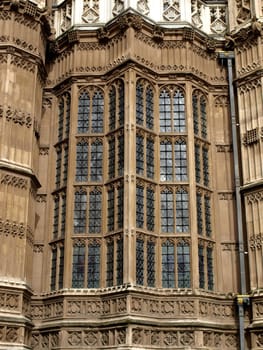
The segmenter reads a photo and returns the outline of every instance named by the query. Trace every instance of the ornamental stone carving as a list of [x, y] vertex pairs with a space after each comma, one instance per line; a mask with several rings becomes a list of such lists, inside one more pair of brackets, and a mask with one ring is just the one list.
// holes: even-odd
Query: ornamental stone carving
[[80, 346], [82, 342], [82, 335], [80, 331], [71, 331], [73, 332], [68, 332], [68, 336], [67, 339], [68, 345], [73, 346]]
[[124, 0], [115, 0], [113, 10], [112, 12], [114, 16], [117, 16], [120, 12], [124, 10]]
[[0, 235], [7, 236], [17, 237], [21, 239], [25, 237], [26, 233], [26, 228], [24, 224], [22, 223], [12, 222], [12, 221], [0, 219]]
[[163, 18], [168, 21], [175, 21], [179, 19], [180, 17], [180, 1], [178, 0], [163, 0]]

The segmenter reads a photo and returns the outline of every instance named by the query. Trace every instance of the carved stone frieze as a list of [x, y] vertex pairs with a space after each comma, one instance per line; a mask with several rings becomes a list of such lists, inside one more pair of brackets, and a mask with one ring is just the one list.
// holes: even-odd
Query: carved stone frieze
[[10, 312], [12, 312], [10, 313], [19, 311], [20, 307], [19, 301], [20, 297], [20, 295], [18, 294], [7, 292], [0, 292], [0, 308], [1, 310], [5, 310]]
[[248, 93], [252, 90], [262, 86], [262, 84], [261, 79], [257, 79], [250, 81], [246, 82], [243, 84], [239, 86], [239, 89], [240, 93]]
[[229, 145], [223, 144], [217, 144], [216, 147], [216, 151], [220, 153], [228, 153], [233, 151], [233, 150], [232, 147], [233, 149], [232, 145], [228, 144]]
[[18, 176], [4, 173], [3, 172], [0, 176], [0, 184], [6, 185], [8, 186], [12, 186], [20, 189], [27, 190], [29, 186], [29, 182], [28, 179], [22, 178]]
[[114, 16], [117, 16], [120, 12], [124, 10], [124, 0], [115, 0], [114, 2], [114, 6], [112, 12]]
[[9, 220], [6, 220], [0, 219], [0, 236], [8, 236], [17, 237], [22, 239], [23, 238], [26, 236], [26, 228], [24, 224], [22, 223], [13, 222]]
[[232, 192], [218, 192], [219, 201], [220, 200], [233, 200], [234, 196], [234, 193]]
[[36, 64], [22, 57], [17, 56], [15, 55], [11, 55], [10, 65], [11, 64], [12, 64], [19, 68], [20, 68], [27, 71], [31, 73], [35, 73], [36, 68]]
[[255, 302], [253, 306], [254, 313], [257, 319], [258, 318], [263, 318], [263, 303], [261, 302]]
[[259, 190], [259, 191], [247, 194], [245, 197], [248, 204], [251, 204], [262, 201], [263, 199], [263, 191], [261, 190]]
[[263, 235], [262, 233], [258, 233], [260, 234], [252, 235], [249, 239], [249, 246], [252, 251], [257, 250], [261, 250], [261, 249], [263, 245]]
[[0, 341], [2, 342], [15, 343], [19, 343], [23, 342], [21, 340], [20, 334], [21, 335], [22, 328], [20, 328], [16, 326], [4, 326], [0, 325]]
[[11, 121], [15, 124], [19, 125], [20, 126], [25, 126], [29, 129], [32, 125], [32, 118], [30, 114], [20, 110], [14, 110], [9, 106], [7, 107], [3, 107], [3, 111], [4, 110], [3, 114], [5, 117], [6, 121], [10, 122]]

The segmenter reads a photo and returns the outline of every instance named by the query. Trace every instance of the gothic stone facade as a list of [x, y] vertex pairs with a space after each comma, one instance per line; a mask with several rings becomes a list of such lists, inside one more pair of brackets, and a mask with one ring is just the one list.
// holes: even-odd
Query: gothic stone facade
[[[262, 181], [263, 113], [262, 88], [263, 54], [261, 22], [263, 15], [263, 0], [241, 0], [215, 1], [161, 1], [163, 24], [146, 17], [151, 13], [151, 1], [130, 1], [138, 7], [125, 9], [126, 1], [112, 1], [112, 19], [98, 24], [103, 1], [84, 1], [82, 13], [68, 1], [61, 2], [51, 10], [51, 5], [20, 0], [2, 0], [0, 4], [0, 208], [0, 349], [234, 349], [239, 349], [239, 326], [237, 297], [240, 293], [239, 252], [230, 105], [227, 68], [219, 53], [234, 54], [235, 62], [234, 83], [239, 155], [241, 175], [240, 191], [242, 203], [245, 258], [246, 290], [249, 301], [244, 307], [245, 349], [263, 349], [263, 271], [262, 258], [263, 196]], [[184, 3], [189, 5], [189, 21], [180, 22]], [[84, 25], [73, 25], [73, 15], [80, 18]], [[209, 23], [203, 19], [209, 14]]]

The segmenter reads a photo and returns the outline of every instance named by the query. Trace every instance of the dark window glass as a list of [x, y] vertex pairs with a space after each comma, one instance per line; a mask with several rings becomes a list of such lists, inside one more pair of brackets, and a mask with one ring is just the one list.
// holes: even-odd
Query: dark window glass
[[61, 173], [61, 168], [62, 156], [62, 152], [60, 148], [58, 149], [57, 150], [56, 170], [56, 175], [55, 182], [56, 188], [59, 188], [60, 187]]
[[195, 145], [195, 168], [196, 182], [199, 183], [201, 182], [201, 171], [200, 154], [200, 146], [196, 144]]
[[144, 118], [143, 97], [143, 87], [141, 83], [137, 83], [136, 90], [136, 123], [140, 125], [143, 125]]
[[154, 177], [154, 141], [151, 139], [147, 138], [146, 149], [146, 163], [147, 173], [147, 177], [153, 179]]
[[177, 268], [178, 284], [178, 288], [190, 288], [190, 259], [190, 251], [189, 244], [185, 242], [177, 244]]
[[86, 192], [76, 192], [75, 195], [74, 214], [74, 233], [86, 233], [86, 212], [87, 200], [87, 196]]
[[209, 186], [209, 167], [208, 150], [205, 148], [202, 149], [203, 163], [203, 181], [205, 186]]
[[89, 233], [100, 233], [101, 231], [101, 222], [102, 210], [101, 212], [102, 206], [102, 193], [99, 191], [95, 190], [89, 193]]
[[198, 248], [198, 252], [199, 268], [199, 288], [205, 288], [205, 280], [204, 263], [204, 250], [203, 246], [199, 246]]
[[207, 250], [207, 276], [208, 288], [209, 290], [213, 290], [214, 286], [213, 267], [213, 253], [212, 248], [208, 247]]
[[198, 192], [196, 196], [197, 214], [197, 224], [198, 234], [201, 235], [203, 234], [203, 222], [202, 205], [202, 195], [199, 193]]
[[109, 98], [110, 102], [109, 100], [110, 105], [109, 110], [109, 129], [112, 130], [115, 128], [116, 122], [116, 88], [113, 86], [112, 86], [110, 91]]
[[119, 187], [117, 193], [118, 212], [117, 223], [118, 228], [122, 228], [123, 226], [123, 209], [124, 211], [123, 204], [123, 199], [124, 193], [123, 186], [121, 187]]
[[51, 267], [51, 282], [50, 286], [51, 290], [55, 290], [56, 288], [56, 275], [57, 259], [57, 249], [56, 247], [53, 251], [52, 249]]
[[160, 125], [160, 131], [163, 132], [170, 132], [172, 131], [171, 114], [171, 99], [169, 93], [165, 90], [163, 90], [160, 94], [159, 101]]
[[173, 179], [173, 168], [172, 149], [172, 143], [169, 141], [162, 141], [160, 145], [160, 177], [161, 181], [172, 181]]
[[147, 283], [149, 287], [154, 287], [155, 285], [155, 246], [154, 242], [148, 241], [147, 244]]
[[149, 87], [147, 87], [146, 92], [146, 127], [149, 129], [153, 129], [154, 122], [153, 109], [153, 92], [151, 88]]
[[139, 174], [144, 174], [144, 140], [143, 136], [137, 135], [136, 136], [136, 173]]
[[102, 93], [98, 91], [96, 91], [93, 96], [92, 99], [92, 124], [91, 129], [92, 133], [99, 133], [103, 132], [103, 125], [104, 105], [104, 101]]
[[193, 95], [192, 101], [193, 115], [194, 130], [194, 134], [197, 135], [199, 134], [199, 123], [198, 106], [198, 99], [196, 95]]
[[185, 113], [185, 107], [184, 94], [179, 90], [177, 90], [174, 95], [173, 98], [173, 123], [174, 131], [177, 132], [184, 132], [186, 128]]
[[187, 149], [186, 142], [180, 139], [175, 142], [174, 148], [175, 158], [175, 176], [177, 181], [187, 181]]
[[80, 142], [82, 143], [78, 143], [76, 149], [76, 181], [78, 182], [82, 182], [87, 181], [88, 175], [88, 143], [86, 142]]
[[146, 194], [147, 196], [147, 214], [146, 212], [147, 220], [147, 230], [153, 231], [154, 229], [155, 210], [154, 197], [154, 192], [151, 188], [147, 188]]
[[206, 231], [206, 235], [207, 237], [211, 237], [211, 211], [210, 198], [207, 196], [205, 196], [205, 219]]
[[168, 241], [162, 244], [162, 284], [163, 288], [174, 288], [175, 286], [175, 267], [174, 248], [174, 244]]
[[100, 248], [99, 244], [89, 244], [88, 249], [88, 279], [87, 277], [88, 284], [88, 288], [99, 288], [100, 284]]
[[87, 92], [82, 92], [79, 98], [78, 111], [78, 125], [77, 132], [80, 133], [87, 133], [89, 130], [89, 124], [90, 104], [90, 98]]
[[113, 276], [114, 258], [114, 243], [113, 241], [109, 241], [107, 245], [107, 276], [106, 280], [107, 284], [107, 287], [112, 286], [113, 286]]
[[161, 231], [164, 232], [169, 233], [174, 232], [174, 208], [173, 193], [170, 191], [166, 191], [161, 193]]
[[116, 279], [117, 285], [121, 285], [123, 282], [123, 239], [119, 239], [117, 242], [117, 274]]
[[114, 229], [114, 196], [114, 189], [110, 189], [108, 192], [108, 229], [109, 231], [113, 231]]
[[206, 101], [204, 97], [201, 97], [200, 99], [200, 103], [201, 121], [201, 136], [206, 139], [207, 137], [207, 120], [206, 105]]
[[139, 228], [143, 228], [144, 224], [144, 191], [143, 187], [137, 186], [136, 187], [136, 226]]
[[122, 135], [121, 134], [118, 138], [118, 175], [121, 176], [123, 175], [124, 167], [124, 136]]
[[103, 156], [103, 145], [101, 141], [97, 140], [91, 145], [91, 150], [90, 169], [90, 180], [93, 181], [101, 181], [102, 179]]
[[63, 287], [64, 268], [64, 247], [60, 247], [60, 251], [59, 268], [59, 276], [58, 281], [59, 285], [59, 289], [62, 289]]
[[64, 194], [62, 197], [61, 215], [61, 236], [64, 237], [65, 235], [66, 216], [66, 197]]
[[62, 98], [61, 99], [59, 103], [59, 107], [58, 124], [58, 141], [61, 141], [63, 138], [63, 132], [64, 116], [64, 102]]
[[114, 178], [115, 176], [115, 138], [113, 138], [109, 140], [109, 149], [108, 166], [108, 174], [109, 178]]
[[68, 94], [65, 98], [66, 109], [66, 113], [65, 130], [65, 137], [67, 138], [69, 136], [70, 124], [70, 97]]
[[123, 81], [119, 81], [118, 94], [119, 92], [119, 125], [122, 126], [124, 125], [124, 85]]
[[84, 284], [85, 264], [85, 247], [83, 246], [75, 246], [73, 249], [73, 257], [72, 276], [72, 287], [75, 288], [84, 288]]
[[65, 145], [64, 150], [63, 168], [63, 185], [66, 185], [67, 181], [68, 167], [68, 145]]
[[54, 239], [58, 237], [59, 218], [59, 196], [56, 196], [54, 200], [54, 209], [53, 226], [53, 237]]
[[189, 211], [188, 206], [189, 208], [188, 194], [185, 190], [181, 189], [176, 192], [176, 231], [179, 232], [188, 232], [189, 230]]
[[140, 239], [137, 239], [136, 242], [136, 283], [139, 285], [143, 285], [144, 283], [144, 241]]

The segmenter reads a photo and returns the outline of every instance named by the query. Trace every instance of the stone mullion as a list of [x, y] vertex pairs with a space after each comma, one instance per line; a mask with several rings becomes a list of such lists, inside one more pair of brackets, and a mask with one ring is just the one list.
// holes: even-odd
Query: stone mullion
[[[186, 83], [186, 99], [186, 107], [187, 115], [186, 117], [187, 123], [188, 139], [187, 137], [188, 145], [188, 170], [189, 192], [189, 203], [192, 203], [189, 206], [190, 229], [191, 239], [191, 278], [192, 282], [191, 284], [193, 289], [199, 288], [199, 280], [198, 257], [198, 240], [197, 219], [196, 196], [196, 191], [195, 168], [195, 141], [192, 114], [193, 116], [192, 105], [192, 87], [190, 83]], [[201, 165], [202, 168], [202, 162]]]
[[135, 129], [136, 121], [136, 108], [135, 104], [136, 98], [136, 93], [135, 89], [136, 83], [136, 74], [133, 69], [129, 69], [125, 74], [125, 125], [124, 138], [125, 142], [124, 147], [124, 152], [125, 156], [124, 163], [124, 209], [123, 207], [124, 213], [124, 262], [123, 260], [124, 268], [123, 283], [135, 283], [136, 279], [136, 259], [134, 259], [135, 255], [136, 239], [135, 231], [136, 223], [136, 183], [135, 179], [136, 169], [136, 127]]

